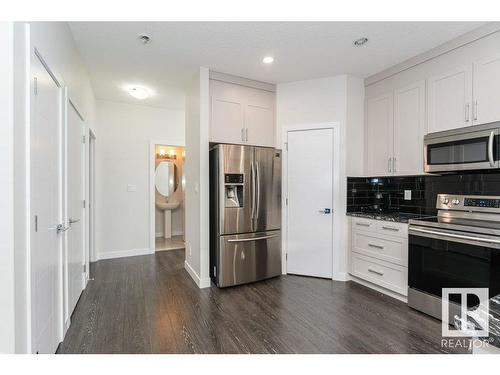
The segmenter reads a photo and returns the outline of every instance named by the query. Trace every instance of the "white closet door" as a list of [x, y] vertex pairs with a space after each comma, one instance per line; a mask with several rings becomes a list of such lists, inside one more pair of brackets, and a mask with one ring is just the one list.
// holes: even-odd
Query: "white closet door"
[[439, 75], [429, 78], [428, 83], [428, 132], [430, 133], [458, 128], [468, 126], [472, 124], [472, 65], [469, 64], [462, 67], [448, 71]]
[[333, 152], [333, 129], [317, 129], [319, 130], [288, 131], [287, 172], [287, 186], [288, 194], [287, 217], [287, 273], [328, 278], [332, 278], [333, 214]]
[[61, 209], [61, 190], [59, 185], [60, 173], [60, 124], [61, 90], [37, 57], [33, 55], [31, 61], [32, 76], [30, 153], [31, 181], [31, 232], [30, 240], [32, 325], [31, 329], [32, 337], [32, 353], [55, 353], [62, 335], [62, 273], [61, 234], [57, 230], [58, 224], [62, 222]]
[[473, 121], [474, 125], [479, 124], [500, 121], [500, 116], [500, 55], [474, 62], [474, 75], [473, 88], [474, 104], [473, 113], [474, 117]]
[[85, 258], [84, 238], [85, 234], [84, 229], [84, 214], [83, 201], [85, 196], [84, 175], [84, 156], [85, 154], [83, 141], [84, 129], [84, 124], [73, 107], [68, 105], [67, 126], [67, 209], [69, 228], [67, 232], [67, 263], [68, 317], [71, 315], [84, 288], [85, 282], [84, 268]]
[[394, 91], [394, 174], [401, 175], [420, 174], [424, 173], [423, 162], [423, 138], [426, 132], [425, 119], [425, 81], [420, 81]]

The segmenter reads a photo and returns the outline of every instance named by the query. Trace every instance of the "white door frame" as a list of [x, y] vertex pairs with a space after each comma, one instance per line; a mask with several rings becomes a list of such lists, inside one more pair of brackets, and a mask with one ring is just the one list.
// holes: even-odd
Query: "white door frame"
[[[64, 186], [63, 205], [63, 222], [65, 226], [69, 227], [68, 201], [69, 201], [68, 192], [68, 155], [68, 128], [69, 124], [68, 119], [68, 114], [72, 107], [83, 123], [82, 138], [85, 134], [87, 126], [83, 117], [80, 112], [70, 98], [69, 92], [68, 88], [64, 88], [64, 120], [63, 124], [64, 128], [63, 149], [63, 169], [64, 173], [63, 182]], [[69, 246], [68, 241], [68, 231], [65, 231], [63, 240], [64, 246], [63, 256], [64, 290], [64, 335], [71, 324], [71, 313], [69, 310], [69, 287], [68, 260], [68, 250]], [[81, 250], [85, 260], [87, 245], [86, 231], [87, 223], [87, 209], [82, 204], [81, 209], [82, 215], [81, 220], [83, 227], [82, 246]], [[85, 144], [80, 149], [83, 175], [82, 178], [82, 192], [84, 192], [83, 200], [85, 198], [85, 182], [87, 177], [86, 168], [86, 159]], [[86, 288], [86, 277], [82, 279], [82, 290]]]
[[340, 126], [339, 122], [326, 122], [322, 123], [313, 123], [288, 125], [283, 127], [282, 136], [282, 143], [285, 157], [282, 168], [282, 208], [282, 243], [282, 274], [287, 274], [287, 263], [286, 259], [287, 251], [288, 219], [288, 207], [286, 200], [288, 196], [288, 158], [287, 145], [288, 133], [294, 131], [301, 131], [327, 129], [332, 129], [333, 133], [333, 170], [332, 180], [333, 195], [332, 200], [333, 204], [332, 209], [333, 216], [332, 225], [332, 279], [336, 279], [335, 272], [335, 262], [339, 259], [335, 255], [341, 253], [340, 244], [342, 242], [335, 240], [341, 238], [342, 233], [338, 232], [342, 227], [341, 222], [345, 213], [339, 211], [341, 201], [340, 190]]
[[174, 142], [163, 140], [154, 139], [150, 139], [149, 152], [149, 198], [150, 218], [149, 222], [150, 230], [150, 236], [149, 247], [151, 253], [155, 253], [156, 249], [156, 241], [155, 218], [155, 159], [155, 145], [162, 145], [168, 147], [184, 147], [185, 149], [185, 144], [178, 142]]
[[86, 182], [87, 191], [86, 189], [86, 206], [88, 221], [88, 250], [86, 266], [86, 275], [87, 283], [90, 278], [90, 262], [96, 261], [97, 257], [95, 245], [96, 238], [95, 237], [96, 220], [95, 203], [95, 198], [96, 158], [95, 144], [97, 137], [94, 131], [88, 126], [88, 141], [86, 145], [86, 149], [88, 156], [86, 160], [88, 169], [86, 173], [88, 179]]

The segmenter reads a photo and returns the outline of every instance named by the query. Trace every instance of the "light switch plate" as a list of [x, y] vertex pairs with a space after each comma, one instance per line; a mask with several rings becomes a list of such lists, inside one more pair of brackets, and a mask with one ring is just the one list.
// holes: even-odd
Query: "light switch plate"
[[411, 199], [412, 191], [410, 190], [404, 190], [404, 200], [411, 200], [412, 198]]
[[128, 184], [127, 187], [127, 192], [136, 192], [137, 190], [137, 186], [133, 184]]

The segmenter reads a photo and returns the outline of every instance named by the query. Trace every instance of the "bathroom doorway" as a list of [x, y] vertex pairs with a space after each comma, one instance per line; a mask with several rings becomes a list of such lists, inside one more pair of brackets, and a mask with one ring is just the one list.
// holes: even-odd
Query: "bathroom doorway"
[[161, 251], [180, 250], [185, 248], [184, 236], [185, 232], [185, 179], [184, 175], [185, 147], [161, 142], [155, 142], [151, 144], [150, 151], [152, 152], [151, 159], [152, 170], [150, 172], [151, 178], [153, 218], [151, 231], [154, 237], [153, 245], [155, 251]]

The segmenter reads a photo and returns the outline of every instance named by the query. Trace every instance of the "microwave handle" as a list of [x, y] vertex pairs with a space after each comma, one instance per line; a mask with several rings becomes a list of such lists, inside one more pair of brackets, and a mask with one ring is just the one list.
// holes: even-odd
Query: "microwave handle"
[[494, 130], [490, 132], [488, 143], [488, 156], [489, 162], [491, 167], [495, 167], [494, 152], [494, 140], [495, 132]]

